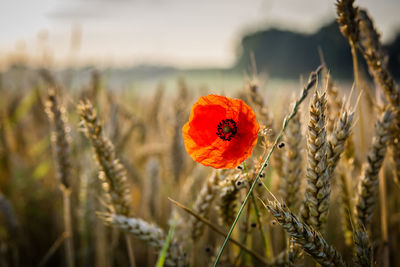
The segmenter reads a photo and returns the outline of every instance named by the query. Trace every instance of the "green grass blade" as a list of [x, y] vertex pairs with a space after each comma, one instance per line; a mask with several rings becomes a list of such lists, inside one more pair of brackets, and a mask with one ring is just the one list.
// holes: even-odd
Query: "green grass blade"
[[174, 231], [175, 230], [176, 222], [174, 219], [171, 223], [169, 231], [164, 244], [163, 246], [157, 262], [156, 265], [156, 267], [163, 267], [166, 257], [169, 246], [171, 242]]

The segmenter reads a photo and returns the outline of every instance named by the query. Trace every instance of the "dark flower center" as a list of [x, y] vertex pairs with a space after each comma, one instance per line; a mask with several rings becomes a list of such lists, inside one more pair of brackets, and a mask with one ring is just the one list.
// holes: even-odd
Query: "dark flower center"
[[222, 140], [227, 141], [231, 141], [231, 139], [235, 136], [237, 132], [237, 128], [236, 123], [233, 119], [225, 119], [221, 121], [220, 121], [217, 127], [217, 136], [219, 136]]

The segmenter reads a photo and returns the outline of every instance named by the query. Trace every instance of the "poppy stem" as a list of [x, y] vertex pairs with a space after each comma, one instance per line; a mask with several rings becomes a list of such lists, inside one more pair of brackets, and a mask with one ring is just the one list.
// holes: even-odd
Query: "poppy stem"
[[289, 122], [296, 114], [300, 105], [306, 97], [309, 91], [313, 86], [317, 84], [318, 76], [323, 67], [321, 64], [315, 71], [311, 72], [307, 85], [303, 89], [300, 97], [295, 103], [290, 114], [284, 119], [283, 125], [280, 131], [278, 136], [276, 137], [275, 141], [261, 167], [247, 194], [245, 199], [239, 210], [235, 219], [229, 231], [221, 248], [214, 264], [214, 267], [216, 267], [228, 242], [237, 223], [249, 199], [253, 193], [253, 191], [259, 180], [260, 176], [264, 169], [267, 165], [273, 152], [277, 146], [280, 142]]

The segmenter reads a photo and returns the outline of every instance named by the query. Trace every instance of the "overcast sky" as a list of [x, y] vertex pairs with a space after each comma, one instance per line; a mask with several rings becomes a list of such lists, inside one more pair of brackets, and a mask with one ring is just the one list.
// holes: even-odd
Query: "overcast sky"
[[[294, 0], [202, 0], [68, 0], [0, 0], [0, 62], [6, 54], [22, 48], [30, 54], [36, 54], [45, 47], [51, 52], [56, 62], [65, 63], [68, 57], [71, 62], [71, 29], [75, 29], [75, 40], [79, 40], [80, 47], [75, 49], [74, 62], [87, 63], [122, 65], [132, 65], [145, 62], [169, 64], [181, 67], [217, 66], [229, 66], [235, 60], [235, 50], [242, 34], [249, 30], [261, 29], [274, 25], [300, 31], [312, 32], [335, 17], [335, 0], [310, 0], [306, 1]], [[400, 28], [400, 0], [357, 0], [356, 4], [368, 8], [385, 39], [392, 37], [394, 32]], [[38, 41], [38, 36], [42, 36], [42, 42]]]

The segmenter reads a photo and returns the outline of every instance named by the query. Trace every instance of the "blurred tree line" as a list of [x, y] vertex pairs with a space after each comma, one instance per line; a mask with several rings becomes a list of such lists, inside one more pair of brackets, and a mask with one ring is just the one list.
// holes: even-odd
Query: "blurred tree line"
[[[314, 34], [305, 34], [276, 29], [271, 29], [257, 32], [244, 36], [238, 51], [238, 59], [234, 69], [239, 71], [248, 68], [252, 64], [251, 53], [254, 53], [256, 65], [259, 72], [265, 72], [274, 77], [298, 78], [300, 74], [306, 74], [313, 70], [321, 62], [318, 50], [320, 47], [326, 63], [332, 74], [335, 78], [346, 79], [352, 79], [353, 73], [352, 61], [350, 47], [347, 40], [341, 34], [337, 22], [333, 22], [321, 28]], [[391, 71], [396, 78], [400, 78], [400, 34], [398, 34], [391, 43], [387, 44], [385, 48], [389, 56], [389, 67]], [[366, 65], [362, 57], [359, 57], [362, 69], [367, 70]]]

